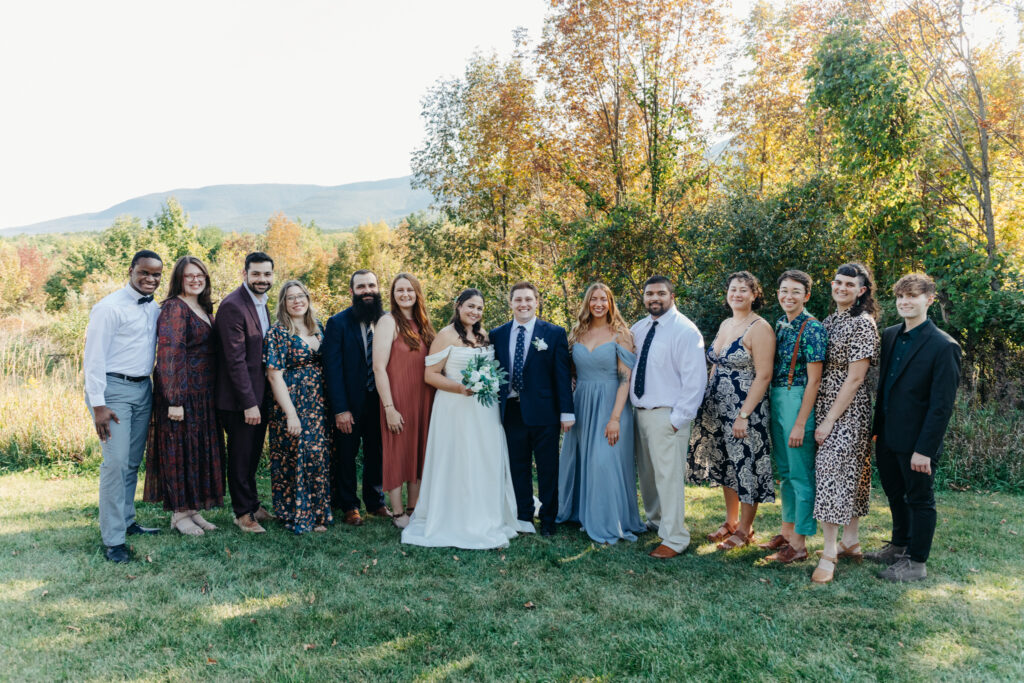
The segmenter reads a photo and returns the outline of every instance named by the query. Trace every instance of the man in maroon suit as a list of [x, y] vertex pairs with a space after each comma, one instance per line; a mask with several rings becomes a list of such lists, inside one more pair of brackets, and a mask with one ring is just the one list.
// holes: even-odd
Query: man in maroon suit
[[220, 412], [222, 425], [227, 435], [228, 483], [236, 524], [242, 531], [260, 533], [266, 531], [259, 523], [273, 518], [260, 504], [257, 490], [256, 473], [263, 449], [267, 422], [265, 399], [269, 394], [262, 361], [264, 336], [271, 325], [266, 293], [274, 283], [273, 260], [264, 252], [253, 252], [246, 257], [242, 285], [226, 296], [220, 304], [215, 320], [220, 352], [216, 381], [216, 407]]

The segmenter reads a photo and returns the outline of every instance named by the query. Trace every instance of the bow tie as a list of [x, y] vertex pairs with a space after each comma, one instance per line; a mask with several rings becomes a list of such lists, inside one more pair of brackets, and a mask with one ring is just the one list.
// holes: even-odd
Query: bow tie
[[137, 305], [145, 304], [154, 301], [154, 296], [152, 295], [141, 296], [137, 301]]

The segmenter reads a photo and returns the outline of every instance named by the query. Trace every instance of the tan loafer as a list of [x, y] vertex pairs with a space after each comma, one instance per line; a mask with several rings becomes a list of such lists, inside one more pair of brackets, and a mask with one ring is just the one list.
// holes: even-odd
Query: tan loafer
[[264, 533], [267, 531], [256, 520], [254, 515], [250, 513], [235, 518], [234, 522], [243, 532], [258, 533]]

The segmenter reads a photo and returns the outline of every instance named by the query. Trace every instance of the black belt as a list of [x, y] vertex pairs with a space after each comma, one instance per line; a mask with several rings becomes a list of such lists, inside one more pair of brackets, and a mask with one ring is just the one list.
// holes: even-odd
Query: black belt
[[106, 376], [112, 377], [131, 382], [141, 382], [150, 379], [149, 376], [134, 377], [119, 373], [107, 372]]

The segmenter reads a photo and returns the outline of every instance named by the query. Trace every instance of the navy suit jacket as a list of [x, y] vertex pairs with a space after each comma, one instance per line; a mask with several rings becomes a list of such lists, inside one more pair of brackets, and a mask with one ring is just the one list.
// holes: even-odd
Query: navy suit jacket
[[910, 354], [905, 358], [889, 392], [887, 410], [882, 410], [885, 382], [897, 336], [903, 330], [903, 323], [884, 329], [881, 340], [880, 375], [873, 432], [880, 437], [891, 450], [902, 453], [918, 452], [936, 462], [941, 454], [944, 435], [952, 413], [961, 371], [961, 348], [951, 337], [928, 320], [924, 323], [918, 340]]
[[332, 416], [349, 411], [357, 418], [360, 414], [367, 395], [366, 387], [368, 372], [366, 353], [359, 321], [355, 315], [353, 309], [349, 307], [331, 317], [328, 321], [325, 329], [322, 347], [329, 405]]
[[[524, 340], [531, 345], [526, 355], [523, 373], [523, 389], [520, 393], [520, 405], [524, 423], [529, 426], [558, 424], [562, 413], [574, 413], [574, 408], [571, 387], [570, 360], [566, 331], [561, 327], [537, 318], [532, 338]], [[495, 357], [506, 371], [511, 379], [513, 365], [509, 350], [509, 344], [514, 322], [509, 322], [490, 331], [489, 338], [495, 349]], [[503, 419], [510, 385], [506, 383], [502, 385], [499, 392], [501, 413]], [[539, 351], [532, 343], [538, 339], [543, 339], [547, 346], [547, 350]]]

